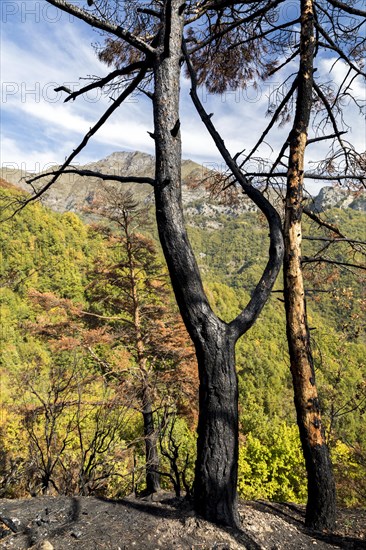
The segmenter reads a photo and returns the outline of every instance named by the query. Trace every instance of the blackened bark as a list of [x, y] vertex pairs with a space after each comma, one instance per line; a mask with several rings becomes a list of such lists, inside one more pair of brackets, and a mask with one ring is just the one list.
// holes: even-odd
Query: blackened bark
[[319, 530], [335, 528], [335, 489], [329, 453], [325, 440], [320, 411], [307, 318], [305, 293], [301, 262], [303, 181], [304, 161], [308, 128], [312, 105], [312, 83], [313, 61], [315, 41], [313, 4], [312, 0], [301, 0], [302, 16], [300, 62], [298, 81], [298, 92], [294, 124], [290, 136], [290, 147], [285, 216], [285, 231], [284, 284], [287, 334], [294, 391], [294, 398], [300, 435], [308, 477], [308, 499], [306, 511], [306, 526]]
[[[265, 211], [271, 230], [270, 259], [247, 307], [232, 323], [227, 324], [217, 318], [210, 306], [204, 291], [198, 267], [186, 232], [181, 201], [181, 146], [179, 126], [179, 91], [183, 20], [180, 0], [168, 1], [165, 19], [169, 17], [169, 25], [163, 27], [168, 30], [160, 36], [160, 54], [154, 57], [154, 133], [156, 148], [155, 204], [159, 235], [178, 305], [188, 331], [195, 346], [200, 376], [198, 437], [195, 476], [194, 504], [196, 512], [209, 520], [220, 524], [239, 527], [239, 518], [237, 508], [238, 409], [238, 391], [235, 367], [235, 344], [238, 338], [252, 326], [270, 293], [282, 262], [283, 244], [280, 219], [274, 210], [259, 192], [245, 183], [238, 173], [238, 178], [248, 194]], [[169, 30], [169, 48], [166, 34]]]
[[173, 287], [182, 316], [195, 346], [199, 365], [200, 383], [200, 406], [195, 484], [195, 508], [197, 513], [214, 522], [238, 527], [237, 500], [236, 496], [238, 435], [237, 386], [234, 359], [235, 338], [228, 338], [229, 329], [212, 311], [205, 295], [199, 271], [185, 228], [181, 199], [181, 145], [179, 127], [179, 90], [183, 20], [179, 1], [172, 0], [170, 4], [170, 24], [165, 26], [170, 31], [169, 56], [167, 56], [167, 36], [161, 38], [161, 54], [154, 62], [155, 91], [154, 96], [154, 130], [156, 146], [156, 181], [155, 188], [156, 216], [160, 239], [169, 270]]
[[210, 325], [203, 346], [197, 346], [197, 355], [200, 372], [200, 388], [199, 392], [200, 412], [198, 427], [197, 460], [195, 474], [194, 499], [196, 512], [212, 522], [240, 527], [240, 521], [237, 509], [238, 432], [238, 387], [235, 363], [235, 340], [226, 325], [218, 320]]

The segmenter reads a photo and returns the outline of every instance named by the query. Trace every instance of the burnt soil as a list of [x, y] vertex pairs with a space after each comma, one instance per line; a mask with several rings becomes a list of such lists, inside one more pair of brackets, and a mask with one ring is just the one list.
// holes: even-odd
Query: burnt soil
[[242, 525], [242, 531], [220, 528], [195, 516], [189, 503], [183, 499], [178, 499], [167, 493], [160, 493], [151, 498], [140, 498], [130, 497], [117, 501], [93, 497], [42, 497], [16, 500], [0, 499], [0, 549], [15, 549], [64, 550], [68, 549], [89, 550], [100, 549], [123, 550], [156, 550], [160, 549], [209, 550], [234, 550], [238, 549], [259, 550], [298, 550], [309, 549], [324, 550], [333, 548], [352, 549], [366, 549], [366, 510], [339, 510], [336, 529], [333, 533], [312, 532], [304, 528], [304, 507], [291, 504], [280, 504], [261, 501], [241, 502], [239, 508]]

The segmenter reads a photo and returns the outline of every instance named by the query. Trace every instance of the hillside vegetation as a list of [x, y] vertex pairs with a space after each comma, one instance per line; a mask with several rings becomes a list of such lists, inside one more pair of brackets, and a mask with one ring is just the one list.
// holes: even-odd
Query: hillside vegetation
[[[144, 435], [141, 413], [141, 371], [126, 327], [132, 320], [120, 271], [126, 260], [115, 233], [107, 226], [87, 225], [74, 213], [57, 214], [36, 203], [2, 224], [0, 267], [1, 347], [0, 496], [15, 497], [44, 493], [89, 494], [119, 497], [144, 490]], [[359, 274], [350, 269], [340, 272], [332, 265], [309, 264], [306, 271], [309, 291], [309, 314], [316, 354], [317, 377], [337, 481], [339, 503], [356, 506], [366, 505], [366, 434], [364, 429], [366, 397], [365, 337], [361, 327], [364, 302]], [[281, 279], [255, 326], [237, 345], [237, 368], [240, 386], [241, 447], [239, 461], [239, 494], [246, 499], [304, 502], [306, 497], [305, 471], [296, 427], [286, 341]], [[147, 266], [140, 265], [138, 291], [143, 300], [146, 323], [145, 341], [155, 342], [147, 361], [148, 380], [158, 421], [161, 484], [176, 491], [189, 489], [193, 477], [198, 380], [192, 351], [177, 313], [170, 290], [163, 298], [159, 289], [168, 285], [157, 244], [152, 241], [155, 231], [151, 228], [147, 236], [145, 227], [135, 227], [135, 237], [140, 246], [146, 246], [156, 267], [152, 273]], [[248, 300], [264, 266], [268, 244], [266, 230], [257, 212], [233, 216], [217, 215], [214, 226], [199, 215], [189, 218], [190, 234], [210, 300], [222, 318], [229, 321]], [[342, 232], [364, 240], [365, 214], [357, 211], [334, 209], [327, 212], [329, 221], [342, 223]], [[334, 258], [347, 258], [347, 245], [338, 243]], [[2, 182], [2, 195], [13, 196], [21, 192]], [[151, 328], [147, 321], [158, 309], [160, 317]], [[306, 254], [312, 256], [316, 243], [308, 240]], [[314, 227], [307, 226], [307, 234], [314, 234]], [[178, 356], [173, 349], [185, 351]]]

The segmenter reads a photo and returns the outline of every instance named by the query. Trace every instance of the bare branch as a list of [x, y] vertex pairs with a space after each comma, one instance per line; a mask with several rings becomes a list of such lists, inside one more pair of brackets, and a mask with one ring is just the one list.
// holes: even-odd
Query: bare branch
[[[231, 31], [244, 24], [249, 23], [259, 17], [265, 14], [279, 5], [285, 1], [283, 0], [272, 0], [266, 5], [251, 13], [245, 17], [241, 17], [236, 20], [232, 23], [227, 25], [220, 31], [213, 33], [209, 33], [208, 38], [189, 51], [189, 54], [193, 54], [204, 47], [208, 45], [213, 41], [227, 34]], [[215, 7], [216, 10], [220, 8]], [[211, 9], [211, 5], [210, 7], [207, 9]]]
[[[97, 171], [81, 169], [68, 168], [68, 169], [63, 170], [62, 174], [74, 174], [78, 175], [82, 177], [94, 177], [106, 181], [115, 181], [121, 183], [132, 183], [155, 185], [155, 179], [147, 177], [129, 176], [121, 176], [109, 174], [102, 173]], [[35, 178], [39, 179], [48, 176], [53, 176], [59, 173], [58, 169], [54, 171], [46, 173], [43, 173]]]
[[253, 148], [243, 162], [242, 162], [241, 166], [242, 168], [245, 164], [252, 156], [258, 148], [263, 142], [265, 138], [271, 129], [274, 125], [280, 114], [287, 104], [297, 88], [297, 78], [295, 78], [289, 90], [275, 111], [269, 123], [259, 139]]
[[[248, 42], [252, 42], [256, 40], [261, 39], [277, 31], [285, 30], [289, 27], [293, 26], [300, 22], [299, 18], [286, 23], [277, 26], [271, 25], [270, 28], [263, 31], [259, 33], [249, 36], [244, 40], [235, 43], [228, 48], [233, 49], [240, 45], [247, 44]], [[269, 72], [267, 76], [271, 76], [281, 68], [287, 65], [292, 59], [298, 55], [299, 51], [298, 49], [278, 67], [272, 71]]]
[[359, 244], [366, 245], [366, 241], [359, 240], [347, 238], [346, 237], [330, 238], [325, 237], [307, 236], [303, 236], [303, 239], [308, 240], [319, 241], [323, 241], [332, 243], [342, 243], [347, 242], [345, 243]]
[[313, 87], [318, 96], [322, 102], [328, 114], [328, 116], [332, 124], [335, 133], [342, 150], [344, 150], [344, 146], [343, 142], [340, 137], [341, 133], [338, 127], [338, 124], [334, 115], [331, 107], [325, 95], [318, 84], [313, 79]]
[[366, 77], [366, 73], [364, 72], [352, 62], [350, 58], [345, 54], [343, 50], [340, 49], [321, 25], [315, 23], [316, 27], [320, 34], [324, 37], [328, 44], [321, 44], [325, 47], [330, 49], [338, 54], [340, 58], [344, 60], [347, 64], [350, 67], [358, 74]]
[[344, 3], [338, 0], [328, 0], [329, 3], [335, 7], [340, 9], [347, 13], [354, 15], [357, 15], [362, 17], [366, 17], [366, 12], [365, 10], [361, 10], [359, 9]]
[[[356, 176], [358, 175], [324, 175], [320, 173], [314, 173], [306, 172], [302, 175], [304, 179], [320, 180], [331, 181], [335, 182], [336, 181], [353, 180], [362, 182], [366, 181], [366, 176], [362, 175]], [[270, 178], [270, 177], [277, 178], [286, 178], [288, 174], [287, 172], [246, 172], [247, 177], [257, 177]]]
[[71, 100], [75, 100], [79, 96], [87, 92], [96, 88], [102, 88], [117, 77], [126, 75], [138, 69], [142, 69], [144, 66], [147, 67], [147, 64], [141, 61], [139, 62], [133, 63], [122, 69], [115, 70], [106, 76], [97, 80], [75, 92], [70, 92], [70, 94], [64, 101], [65, 103]]
[[305, 213], [308, 217], [314, 221], [320, 226], [325, 228], [331, 231], [336, 234], [340, 238], [348, 238], [343, 234], [342, 234], [338, 228], [332, 224], [326, 221], [321, 219], [317, 214], [310, 210], [306, 207], [303, 208], [303, 213]]
[[254, 188], [238, 166], [236, 162], [230, 154], [225, 145], [223, 140], [213, 124], [211, 118], [205, 110], [197, 94], [197, 80], [195, 72], [190, 60], [185, 44], [183, 42], [183, 50], [191, 80], [191, 90], [190, 94], [193, 102], [202, 120], [205, 125], [222, 157], [247, 196], [254, 202], [267, 218], [270, 230], [270, 240], [269, 259], [265, 269], [259, 282], [253, 292], [250, 300], [245, 308], [230, 324], [236, 339], [252, 326], [262, 309], [271, 292], [272, 288], [282, 264], [283, 256], [283, 247], [282, 224], [281, 220], [276, 210], [258, 189]]
[[268, 77], [272, 76], [276, 73], [282, 69], [300, 54], [300, 49], [296, 49], [296, 51], [291, 55], [281, 64], [273, 69], [272, 71], [268, 72]]
[[302, 264], [309, 263], [325, 263], [347, 267], [358, 268], [356, 269], [366, 270], [366, 265], [360, 264], [354, 264], [346, 262], [335, 260], [329, 258], [317, 256], [318, 257], [308, 257], [304, 256], [301, 260]]
[[[66, 167], [70, 165], [72, 161], [82, 150], [87, 144], [89, 140], [103, 125], [114, 112], [123, 102], [137, 87], [143, 79], [146, 73], [147, 68], [143, 68], [133, 81], [126, 88], [122, 93], [113, 103], [102, 116], [96, 124], [92, 127], [78, 146], [66, 160], [62, 166], [58, 169], [50, 181], [41, 189], [32, 196], [22, 202], [20, 207], [16, 211], [22, 210], [26, 205], [39, 199], [56, 181], [66, 168]], [[30, 184], [42, 178], [43, 174], [27, 180], [27, 183]]]
[[102, 20], [84, 10], [76, 5], [70, 3], [65, 0], [45, 0], [50, 4], [60, 9], [65, 12], [70, 14], [85, 22], [94, 28], [97, 28], [112, 34], [125, 41], [147, 55], [155, 53], [155, 49], [136, 36], [134, 34], [118, 25]]
[[314, 138], [308, 139], [306, 145], [310, 145], [310, 144], [325, 140], [332, 139], [336, 138], [347, 133], [347, 131], [340, 131], [340, 132], [322, 136]]
[[158, 18], [160, 21], [162, 18], [162, 13], [158, 11], [148, 8], [137, 8], [137, 12], [140, 13], [144, 14], [151, 15]]

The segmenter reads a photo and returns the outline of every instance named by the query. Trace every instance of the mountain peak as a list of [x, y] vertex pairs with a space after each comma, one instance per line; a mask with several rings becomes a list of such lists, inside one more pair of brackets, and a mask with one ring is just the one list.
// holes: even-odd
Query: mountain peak
[[[247, 197], [240, 194], [240, 199], [237, 206], [228, 205], [224, 206], [213, 200], [204, 185], [190, 185], [194, 182], [198, 182], [206, 177], [209, 171], [204, 167], [186, 158], [182, 163], [182, 174], [183, 188], [182, 192], [183, 202], [190, 215], [201, 214], [207, 217], [214, 217], [220, 214], [234, 215], [239, 211], [243, 212], [256, 210], [255, 206]], [[52, 209], [60, 212], [69, 211], [82, 212], [86, 205], [91, 203], [102, 183], [98, 178], [88, 178], [79, 176], [75, 174], [63, 174], [43, 198], [43, 202]], [[154, 177], [155, 171], [155, 159], [152, 155], [138, 151], [115, 151], [102, 160], [89, 163], [79, 168], [115, 175], [126, 176]], [[337, 187], [324, 187], [308, 206], [317, 213], [333, 207], [366, 211], [366, 191], [353, 191]], [[3, 179], [29, 192], [29, 187], [24, 180], [27, 174], [20, 171], [3, 168], [0, 174]], [[132, 184], [124, 184], [124, 189], [130, 189], [138, 201], [143, 201], [152, 196], [152, 189], [150, 185]], [[281, 190], [269, 188], [267, 194], [270, 201], [277, 204], [281, 208], [283, 196]], [[115, 182], [104, 183], [104, 187], [109, 185], [114, 187], [122, 185]]]

